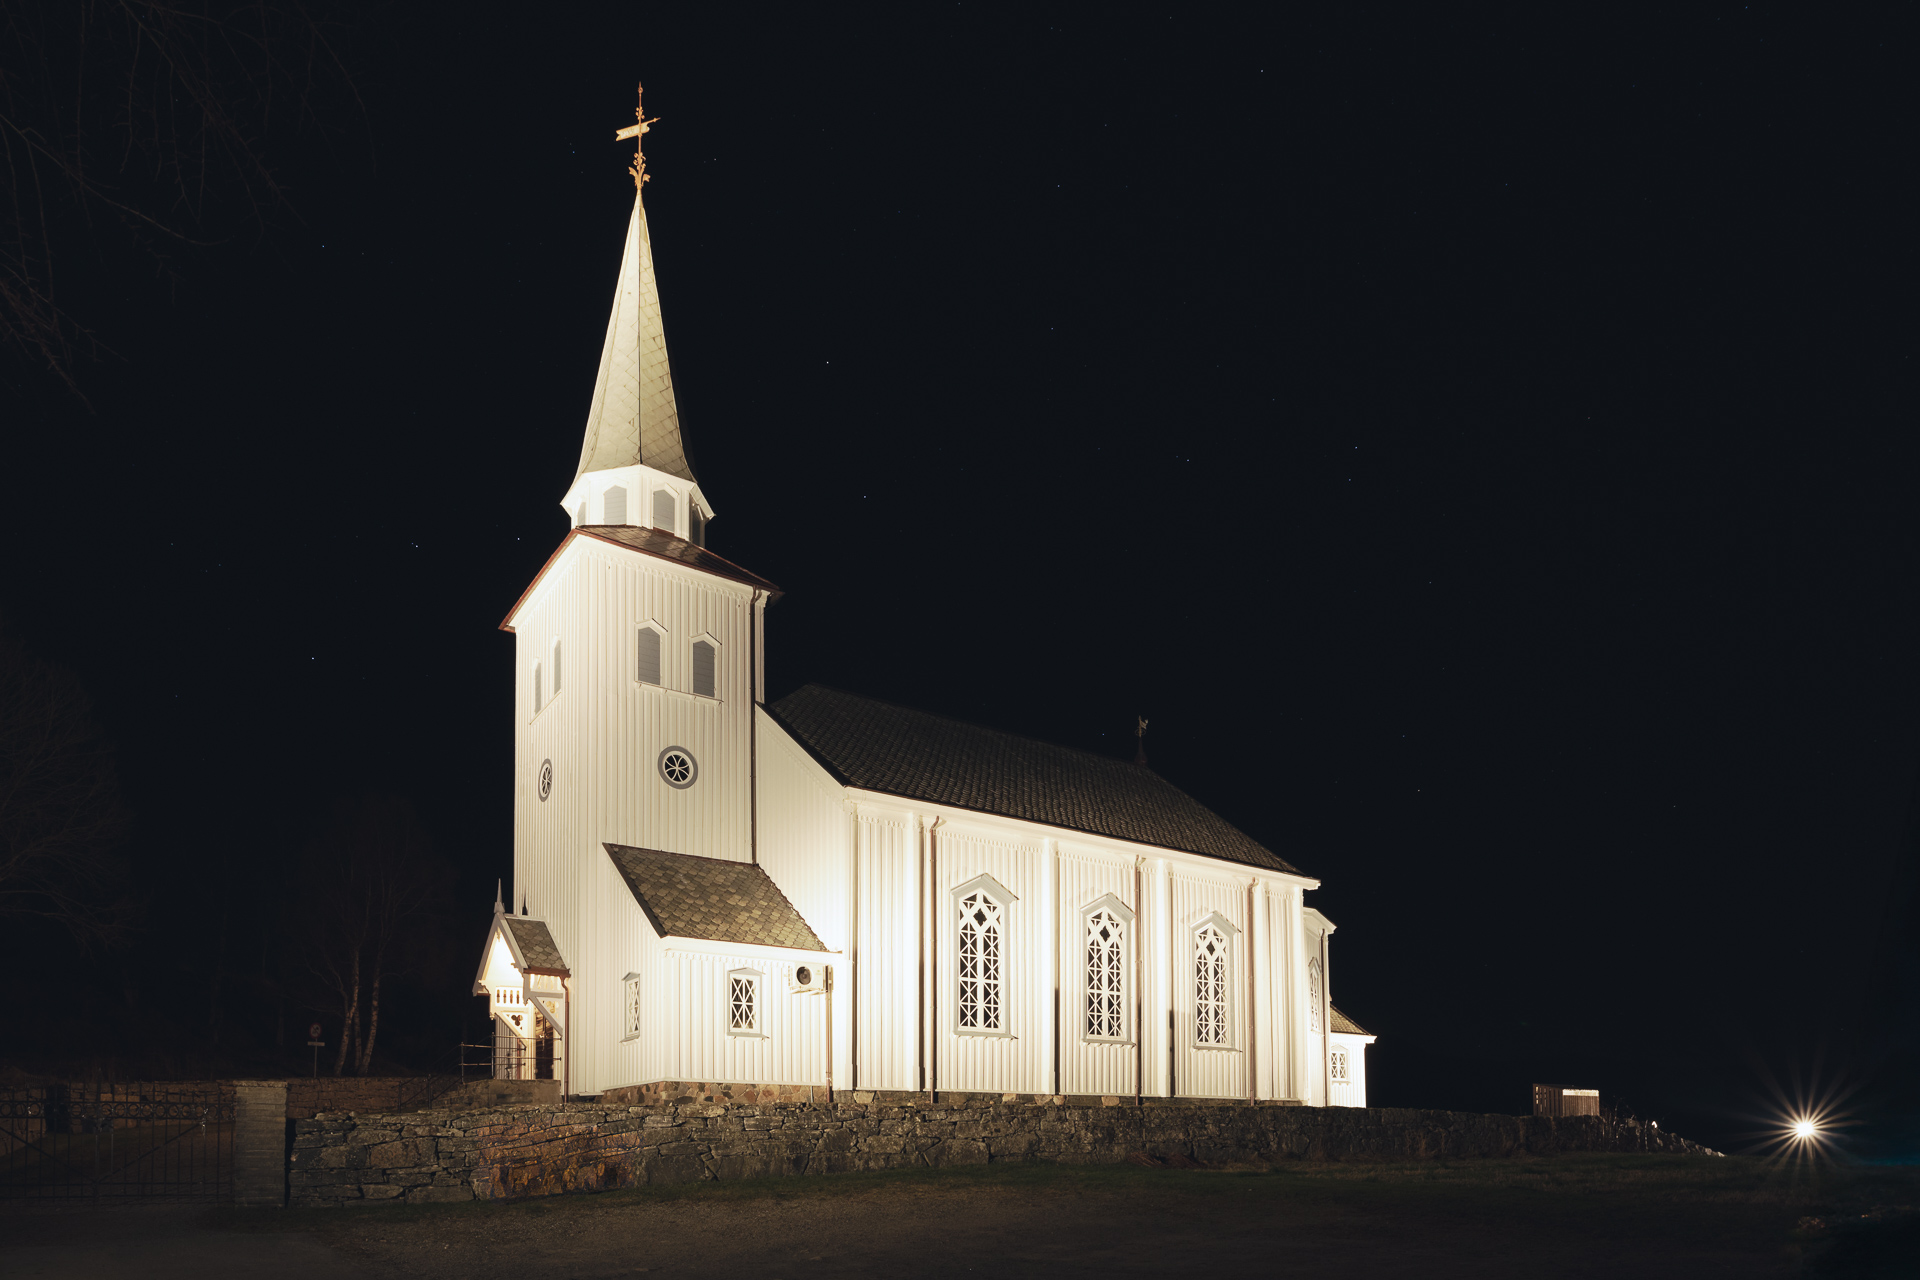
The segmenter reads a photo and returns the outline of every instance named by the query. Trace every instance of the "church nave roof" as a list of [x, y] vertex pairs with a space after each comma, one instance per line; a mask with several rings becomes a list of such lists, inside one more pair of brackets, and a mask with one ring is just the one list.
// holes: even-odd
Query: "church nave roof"
[[1147, 768], [1130, 762], [1043, 742], [811, 684], [767, 708], [774, 718], [846, 785], [1295, 874], [1297, 869]]

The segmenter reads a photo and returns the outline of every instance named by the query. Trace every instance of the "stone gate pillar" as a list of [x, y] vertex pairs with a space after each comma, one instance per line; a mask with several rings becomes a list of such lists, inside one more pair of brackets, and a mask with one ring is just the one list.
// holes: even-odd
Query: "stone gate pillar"
[[233, 1137], [233, 1177], [234, 1203], [239, 1206], [285, 1207], [287, 1178], [287, 1083], [283, 1081], [235, 1081], [235, 1125]]

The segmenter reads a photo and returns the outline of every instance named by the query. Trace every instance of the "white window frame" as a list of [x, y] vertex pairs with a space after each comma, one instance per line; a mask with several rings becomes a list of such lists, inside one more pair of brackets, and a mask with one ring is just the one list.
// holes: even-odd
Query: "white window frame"
[[[1186, 971], [1191, 1003], [1188, 1037], [1194, 1048], [1203, 1050], [1230, 1051], [1237, 1049], [1238, 1005], [1240, 993], [1237, 965], [1237, 937], [1241, 930], [1222, 914], [1216, 911], [1196, 922], [1189, 928], [1188, 967]], [[1204, 935], [1210, 931], [1217, 933], [1223, 941], [1218, 960], [1223, 990], [1219, 1004], [1221, 1021], [1219, 1040], [1201, 1039], [1200, 997], [1198, 964]]]
[[[634, 683], [643, 687], [664, 688], [666, 684], [669, 631], [664, 625], [651, 619], [643, 620], [636, 628], [634, 635], [635, 645], [633, 651], [635, 662]], [[643, 679], [639, 670], [638, 639], [641, 631], [652, 631], [658, 639], [660, 660], [659, 679], [658, 683]]]
[[532, 666], [531, 679], [531, 692], [533, 704], [533, 717], [537, 718], [546, 705], [543, 701], [542, 664], [541, 660], [535, 659]]
[[[766, 1013], [764, 973], [748, 967], [728, 971], [724, 1000], [724, 1013], [729, 1037], [765, 1038], [766, 1034], [764, 1030]], [[750, 1026], [735, 1026], [735, 983], [744, 983], [748, 985], [752, 1016]]]
[[[709, 632], [703, 632], [691, 637], [687, 650], [688, 664], [686, 671], [686, 692], [691, 696], [711, 699], [717, 702], [722, 700], [722, 678], [724, 646]], [[713, 665], [714, 685], [712, 694], [701, 694], [693, 689], [694, 673], [694, 663], [693, 658], [694, 646], [702, 643], [709, 645], [713, 652]]]
[[[1078, 914], [1079, 1019], [1082, 1040], [1087, 1043], [1104, 1044], [1132, 1044], [1134, 1037], [1134, 950], [1135, 912], [1115, 895], [1110, 893], [1082, 908]], [[1101, 915], [1112, 916], [1121, 931], [1118, 945], [1120, 1030], [1117, 1035], [1096, 1034], [1088, 1026], [1092, 994], [1092, 964], [1088, 953], [1094, 920]]]
[[549, 695], [549, 703], [561, 693], [563, 686], [562, 681], [563, 673], [561, 661], [562, 651], [560, 637], [554, 636], [551, 642], [549, 652], [551, 669], [550, 674], [552, 686]]
[[[949, 920], [954, 931], [950, 951], [953, 980], [948, 989], [953, 998], [950, 1024], [954, 1033], [963, 1036], [1012, 1039], [1011, 998], [1015, 985], [1011, 978], [1012, 906], [1018, 899], [992, 876], [982, 874], [951, 890]], [[965, 924], [963, 913], [967, 900], [975, 894], [981, 894], [995, 906], [998, 946], [996, 987], [998, 1020], [996, 1027], [962, 1025], [962, 984], [967, 981], [964, 971]]]
[[630, 1042], [640, 1037], [644, 1018], [642, 976], [638, 971], [627, 973], [622, 980], [623, 1020], [625, 1031], [622, 1042]]
[[[627, 509], [629, 499], [632, 495], [626, 485], [610, 485], [599, 494], [602, 510], [602, 524], [626, 526], [632, 523], [628, 518], [632, 513]], [[621, 520], [615, 521], [608, 518], [607, 499], [616, 491], [620, 494]]]
[[1350, 1052], [1346, 1045], [1336, 1042], [1329, 1048], [1330, 1062], [1329, 1072], [1332, 1083], [1337, 1087], [1351, 1085]]

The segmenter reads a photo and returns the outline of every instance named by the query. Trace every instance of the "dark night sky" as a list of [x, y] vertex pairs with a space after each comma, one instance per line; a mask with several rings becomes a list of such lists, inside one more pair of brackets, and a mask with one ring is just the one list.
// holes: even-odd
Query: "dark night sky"
[[85, 370], [93, 413], [19, 361], [4, 365], [4, 614], [35, 651], [79, 669], [102, 703], [139, 819], [136, 864], [156, 916], [251, 892], [248, 868], [287, 858], [334, 795], [370, 789], [409, 795], [464, 873], [476, 946], [510, 850], [512, 640], [495, 626], [559, 538], [631, 196], [616, 129], [647, 81], [651, 228], [683, 423], [715, 521], [710, 544], [787, 589], [768, 621], [770, 694], [814, 680], [1090, 749], [1128, 755], [1138, 712], [1156, 769], [1313, 875], [1333, 920], [1335, 998], [1373, 1031], [1375, 1103], [1523, 1109], [1532, 1079], [1598, 1085], [1685, 1132], [1731, 1142], [1765, 1077], [1811, 1066], [1864, 1087], [1881, 1138], [1897, 1132], [1887, 1096], [1915, 1063], [1914, 838], [1906, 815], [1920, 761], [1910, 242], [1910, 42], [1888, 6], [1842, 13], [1730, 3], [1652, 18], [1439, 9], [1103, 13], [932, 6], [849, 16], [627, 5], [553, 12], [484, 5], [365, 19], [346, 33], [368, 112], [286, 152], [303, 224], [185, 259], [177, 290], [106, 248], [70, 284], [117, 357]]

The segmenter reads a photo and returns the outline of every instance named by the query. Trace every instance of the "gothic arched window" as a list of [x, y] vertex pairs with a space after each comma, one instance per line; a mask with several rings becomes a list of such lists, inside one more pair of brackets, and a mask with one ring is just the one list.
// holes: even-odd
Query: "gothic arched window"
[[961, 1031], [996, 1032], [1005, 1029], [1005, 965], [1003, 905], [984, 888], [974, 888], [960, 897], [958, 916], [958, 990], [957, 1023]]
[[1119, 1040], [1124, 1038], [1126, 1025], [1124, 923], [1110, 907], [1102, 905], [1087, 915], [1084, 953], [1085, 985], [1084, 1035], [1090, 1039]]
[[551, 649], [550, 692], [556, 696], [561, 690], [562, 684], [561, 649], [561, 640], [556, 636], [552, 642]]
[[533, 666], [532, 677], [532, 693], [533, 709], [536, 714], [544, 707], [542, 668], [540, 663], [536, 661]]
[[1307, 968], [1308, 978], [1309, 1032], [1318, 1033], [1322, 1030], [1322, 972], [1320, 963], [1317, 957], [1309, 960]]
[[1220, 1046], [1228, 1043], [1229, 992], [1228, 939], [1216, 925], [1209, 921], [1194, 933], [1195, 1035], [1196, 1043], [1203, 1046]]

